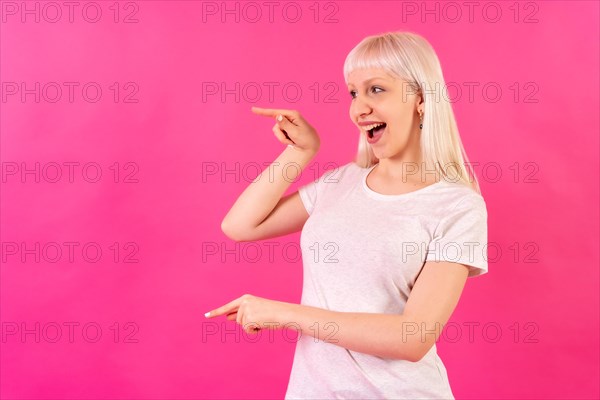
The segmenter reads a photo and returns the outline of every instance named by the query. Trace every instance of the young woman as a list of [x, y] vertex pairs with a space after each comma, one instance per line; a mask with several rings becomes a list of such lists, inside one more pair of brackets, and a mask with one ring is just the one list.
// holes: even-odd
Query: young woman
[[293, 162], [304, 168], [318, 152], [321, 143], [316, 131], [297, 111], [253, 108], [255, 113], [276, 118], [273, 133], [283, 143], [288, 145], [271, 166], [270, 179], [257, 179], [244, 191], [223, 220], [222, 229], [227, 236], [236, 241], [256, 241], [300, 231], [304, 269], [303, 291], [300, 305], [280, 302], [246, 294], [208, 313], [209, 318], [222, 315], [241, 324], [247, 332], [291, 327], [300, 331], [285, 399], [330, 398], [454, 398], [445, 367], [437, 353], [435, 344], [458, 302], [467, 278], [487, 273], [487, 208], [463, 148], [451, 106], [443, 92], [445, 83], [438, 58], [429, 43], [421, 36], [408, 32], [396, 32], [367, 37], [348, 54], [344, 67], [344, 74], [351, 100], [350, 117], [359, 130], [358, 152], [355, 160], [325, 173], [318, 179], [282, 199], [283, 194], [296, 177], [282, 174], [297, 169], [285, 167]]

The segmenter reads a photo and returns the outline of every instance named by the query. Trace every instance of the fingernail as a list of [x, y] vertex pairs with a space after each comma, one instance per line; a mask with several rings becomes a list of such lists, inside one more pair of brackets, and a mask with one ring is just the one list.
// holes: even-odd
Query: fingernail
[[277, 120], [281, 122], [283, 118], [283, 116], [282, 115], [278, 115], [277, 118]]
[[207, 318], [210, 316], [210, 312], [208, 312], [203, 315]]
[[287, 147], [290, 147], [294, 148], [294, 145], [290, 144], [288, 144]]

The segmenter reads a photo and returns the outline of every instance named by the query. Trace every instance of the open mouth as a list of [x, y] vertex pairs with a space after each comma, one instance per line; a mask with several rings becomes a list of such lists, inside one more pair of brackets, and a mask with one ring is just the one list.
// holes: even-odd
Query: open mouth
[[378, 133], [383, 131], [387, 125], [386, 123], [381, 123], [367, 130], [367, 132], [370, 138], [372, 138]]

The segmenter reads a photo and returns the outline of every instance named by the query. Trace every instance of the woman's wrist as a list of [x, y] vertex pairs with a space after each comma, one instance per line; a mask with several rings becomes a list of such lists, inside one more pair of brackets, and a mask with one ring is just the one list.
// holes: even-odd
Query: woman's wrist
[[298, 320], [299, 313], [301, 312], [301, 305], [294, 303], [282, 302], [282, 310], [277, 317], [277, 321], [281, 327], [292, 328], [299, 327]]

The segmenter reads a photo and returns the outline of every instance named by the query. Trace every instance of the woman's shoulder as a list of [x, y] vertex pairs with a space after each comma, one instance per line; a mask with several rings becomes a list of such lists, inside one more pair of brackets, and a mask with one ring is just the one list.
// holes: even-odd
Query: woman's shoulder
[[442, 178], [439, 183], [438, 190], [435, 194], [437, 199], [449, 206], [449, 209], [454, 209], [458, 206], [462, 207], [479, 208], [486, 209], [486, 203], [483, 195], [474, 188], [470, 182], [447, 180], [449, 179]]

